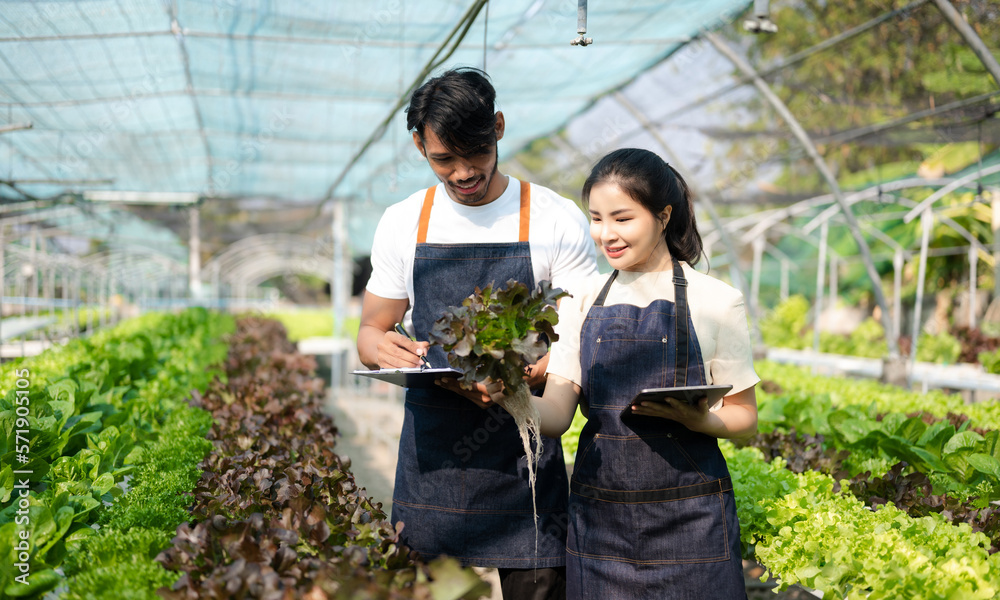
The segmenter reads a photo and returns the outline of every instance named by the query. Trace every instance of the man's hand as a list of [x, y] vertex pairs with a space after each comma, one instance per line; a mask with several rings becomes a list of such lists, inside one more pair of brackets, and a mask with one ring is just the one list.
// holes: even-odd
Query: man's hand
[[365, 292], [362, 308], [361, 321], [357, 338], [357, 347], [361, 362], [370, 369], [377, 369], [385, 367], [402, 367], [417, 366], [419, 362], [416, 343], [395, 332], [394, 325], [402, 320], [409, 305], [408, 299], [389, 299]]
[[497, 385], [490, 381], [477, 383], [472, 390], [467, 390], [461, 387], [457, 379], [450, 377], [446, 377], [434, 381], [443, 388], [456, 393], [468, 399], [481, 408], [486, 409], [493, 405], [490, 393], [490, 385]]
[[412, 340], [394, 331], [395, 330], [386, 331], [377, 347], [377, 360], [380, 368], [410, 368], [422, 366], [421, 356], [426, 356], [429, 345], [426, 341], [421, 342]]

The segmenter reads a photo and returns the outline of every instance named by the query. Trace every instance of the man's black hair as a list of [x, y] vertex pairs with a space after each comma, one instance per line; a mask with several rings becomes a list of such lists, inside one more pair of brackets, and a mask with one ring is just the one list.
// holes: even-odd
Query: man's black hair
[[407, 110], [407, 129], [416, 132], [424, 141], [426, 128], [430, 128], [450, 151], [461, 158], [493, 151], [496, 141], [495, 90], [485, 72], [470, 66], [451, 70], [427, 81], [413, 93]]

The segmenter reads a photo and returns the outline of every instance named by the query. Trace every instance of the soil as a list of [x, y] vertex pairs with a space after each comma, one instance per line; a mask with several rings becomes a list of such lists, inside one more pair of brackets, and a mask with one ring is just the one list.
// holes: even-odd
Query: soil
[[[359, 486], [365, 488], [372, 499], [381, 503], [384, 511], [390, 513], [399, 437], [403, 419], [402, 392], [400, 388], [376, 381], [371, 384], [330, 395], [326, 407], [334, 419], [340, 434], [337, 448], [338, 454], [351, 458], [351, 469]], [[820, 596], [795, 585], [784, 592], [774, 593], [774, 582], [761, 582], [760, 577], [764, 570], [760, 565], [751, 561], [744, 561], [748, 600], [813, 600]], [[493, 592], [486, 600], [502, 600], [496, 569], [475, 569], [484, 579], [492, 584]]]

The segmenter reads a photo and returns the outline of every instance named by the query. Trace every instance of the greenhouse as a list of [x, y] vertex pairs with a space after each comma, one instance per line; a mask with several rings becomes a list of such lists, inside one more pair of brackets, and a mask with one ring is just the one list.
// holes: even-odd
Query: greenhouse
[[[1000, 598], [1000, 5], [994, 0], [620, 0], [319, 1], [315, 0], [0, 0], [0, 424], [0, 598], [353, 598], [524, 598], [555, 575], [553, 598], [679, 598], [705, 580], [720, 584], [704, 598]], [[474, 134], [467, 95], [423, 120], [422, 105], [469, 81], [489, 83], [489, 125]], [[684, 531], [697, 497], [718, 503], [720, 535]], [[655, 155], [667, 178], [629, 188], [634, 173], [606, 165]], [[682, 406], [672, 389], [701, 386], [729, 388]], [[668, 389], [646, 406], [631, 399], [649, 387]], [[614, 451], [608, 439], [642, 441], [640, 449]], [[689, 256], [677, 228], [699, 239]], [[733, 297], [727, 317], [712, 312]], [[654, 209], [648, 198], [673, 198]]]

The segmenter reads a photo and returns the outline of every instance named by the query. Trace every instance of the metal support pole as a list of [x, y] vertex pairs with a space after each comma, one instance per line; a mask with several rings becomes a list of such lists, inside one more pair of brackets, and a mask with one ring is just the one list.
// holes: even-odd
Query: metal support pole
[[19, 269], [15, 276], [13, 296], [21, 300], [19, 303], [21, 307], [18, 312], [21, 316], [25, 316], [28, 307], [23, 300], [27, 295], [27, 287], [23, 270], [23, 264], [21, 269]]
[[[56, 318], [56, 306], [54, 301], [55, 297], [55, 265], [50, 265], [47, 270], [43, 290], [43, 296], [46, 301], [47, 305], [46, 309], [51, 317]], [[39, 340], [46, 333], [44, 329], [39, 329]], [[57, 331], [58, 327], [53, 327], [52, 331]]]
[[901, 294], [902, 280], [902, 276], [904, 259], [902, 250], [898, 249], [894, 252], [893, 261], [893, 268], [894, 272], [893, 285], [893, 307], [892, 324], [893, 328], [889, 335], [898, 340], [901, 334], [902, 302]]
[[780, 300], [783, 301], [787, 300], [789, 295], [789, 274], [790, 268], [789, 261], [783, 258], [780, 262], [781, 271], [780, 280]]
[[95, 300], [96, 296], [93, 277], [88, 277], [87, 286], [88, 300], [89, 308], [86, 315], [88, 331], [92, 334], [97, 328], [97, 312], [99, 305]]
[[212, 288], [213, 296], [217, 303], [217, 308], [221, 310], [223, 308], [220, 301], [222, 295], [222, 291], [220, 287], [220, 268], [218, 264], [214, 264], [212, 270], [211, 276], [212, 282]]
[[837, 305], [837, 301], [839, 292], [838, 287], [838, 271], [839, 267], [837, 255], [831, 255], [830, 259], [829, 286], [829, 305], [831, 309], [835, 309]]
[[571, 45], [587, 46], [593, 43], [593, 39], [585, 37], [587, 30], [588, 0], [578, 0], [578, 22], [577, 29], [578, 37], [570, 41]]
[[55, 266], [50, 266], [47, 273], [47, 280], [44, 293], [45, 299], [47, 300], [49, 309], [54, 315], [55, 311]]
[[753, 254], [752, 282], [750, 300], [750, 311], [755, 321], [759, 321], [760, 317], [760, 308], [759, 297], [762, 263], [766, 239], [762, 236], [755, 239], [752, 244]]
[[979, 59], [998, 85], [1000, 87], [1000, 64], [983, 41], [952, 4], [950, 0], [933, 0], [945, 18], [956, 30], [962, 36], [966, 43]]
[[977, 249], [974, 245], [970, 245], [968, 254], [970, 271], [969, 292], [969, 329], [976, 329], [976, 305], [977, 283], [977, 272], [978, 254]]
[[80, 312], [81, 300], [80, 277], [79, 272], [75, 272], [72, 277], [73, 281], [74, 298], [72, 319], [74, 336], [78, 337], [80, 334]]
[[1000, 298], [1000, 193], [993, 193], [991, 196], [992, 218], [991, 229], [992, 230], [994, 267], [994, 281], [993, 298], [996, 299]]
[[201, 297], [201, 289], [200, 234], [200, 210], [198, 204], [193, 204], [188, 208], [189, 224], [189, 258], [188, 262], [189, 270], [188, 277], [189, 297], [193, 299]]
[[5, 244], [4, 233], [5, 225], [0, 224], [0, 320], [1, 322], [4, 314], [3, 305], [3, 298], [6, 292], [5, 283]]
[[[891, 325], [887, 301], [882, 286], [880, 276], [876, 268], [869, 248], [857, 220], [843, 194], [832, 172], [819, 153], [808, 134], [781, 99], [777, 96], [767, 83], [746, 60], [731, 49], [714, 33], [705, 31], [702, 34], [714, 47], [747, 76], [752, 78], [754, 85], [787, 124], [826, 181], [840, 207], [847, 225], [858, 247], [861, 258], [871, 281], [876, 301], [882, 312], [884, 329], [888, 330]], [[898, 348], [895, 341], [890, 339], [888, 343], [889, 354], [894, 356], [898, 354]]]
[[100, 302], [99, 327], [103, 327], [107, 326], [108, 320], [108, 312], [110, 311], [109, 298], [109, 288], [106, 275], [100, 278]]
[[39, 237], [38, 234], [38, 227], [33, 225], [31, 229], [30, 246], [30, 285], [28, 297], [35, 301], [31, 309], [33, 316], [37, 317], [39, 313], [39, 309], [37, 301], [38, 297], [38, 274], [39, 270], [37, 266]]
[[119, 321], [121, 306], [110, 306], [115, 302], [116, 294], [120, 302], [124, 302], [122, 286], [117, 285], [116, 279], [111, 267], [110, 255], [107, 264], [105, 268], [107, 275], [108, 294], [110, 311], [109, 318], [111, 326]]
[[912, 367], [916, 360], [919, 335], [921, 328], [922, 308], [926, 276], [926, 266], [930, 234], [933, 226], [933, 215], [929, 207], [921, 215], [921, 225], [922, 229], [921, 244], [919, 259], [916, 304], [914, 310], [914, 318], [912, 331], [911, 354], [910, 358], [911, 368], [909, 372], [913, 373]]
[[826, 269], [826, 257], [828, 238], [828, 222], [824, 221], [821, 226], [819, 249], [819, 254], [817, 266], [816, 296], [814, 304], [814, 336], [813, 347], [816, 352], [820, 352], [820, 319], [823, 308], [824, 282], [824, 276]]
[[[331, 299], [333, 315], [333, 336], [335, 344], [339, 344], [344, 334], [344, 321], [347, 315], [346, 275], [344, 249], [346, 231], [345, 224], [346, 213], [343, 198], [335, 199], [333, 207], [333, 217], [331, 225], [332, 240], [333, 270], [331, 281]], [[331, 389], [339, 389], [343, 384], [342, 378], [343, 354], [339, 348], [334, 349], [331, 358]]]

